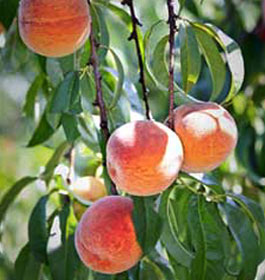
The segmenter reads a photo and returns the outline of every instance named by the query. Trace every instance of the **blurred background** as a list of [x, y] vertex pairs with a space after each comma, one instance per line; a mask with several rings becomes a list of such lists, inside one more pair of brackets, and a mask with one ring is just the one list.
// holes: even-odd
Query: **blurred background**
[[[262, 8], [262, 0], [186, 0], [186, 7], [183, 11], [182, 16], [194, 20], [212, 23], [220, 28], [237, 41], [242, 50], [245, 62], [246, 75], [244, 84], [239, 94], [226, 107], [236, 119], [239, 130], [239, 141], [236, 152], [214, 173], [222, 182], [224, 188], [238, 193], [242, 193], [257, 201], [265, 208], [265, 26]], [[31, 84], [35, 78], [39, 65], [38, 57], [25, 48], [18, 35], [16, 20], [8, 31], [0, 27], [0, 129], [0, 199], [16, 180], [24, 176], [30, 175], [35, 176], [39, 174], [55, 149], [64, 137], [60, 131], [51, 138], [45, 146], [37, 146], [33, 148], [26, 147], [38, 122], [43, 109], [42, 97], [45, 93], [40, 93], [40, 99], [34, 109], [34, 120], [28, 118], [24, 113], [25, 98]], [[0, 248], [0, 279], [14, 279], [12, 268], [15, 259], [21, 249], [27, 241], [27, 223], [33, 207], [45, 190], [41, 181], [37, 181], [22, 192], [10, 208], [1, 229], [3, 244]], [[109, 43], [119, 56], [123, 64], [126, 76], [132, 84], [138, 80], [137, 63], [133, 44], [127, 40], [129, 34], [121, 21], [105, 9], [100, 9], [106, 19], [107, 28], [109, 33]], [[139, 18], [143, 25], [142, 29], [143, 33], [155, 22], [161, 19], [167, 19], [166, 0], [146, 1], [134, 0]], [[193, 96], [202, 100], [208, 100], [211, 88], [211, 81], [209, 73], [206, 68], [201, 75], [199, 82], [192, 91]], [[76, 172], [81, 175], [89, 174], [89, 151], [80, 148], [80, 152], [76, 159]], [[167, 113], [165, 104], [161, 103], [150, 93], [152, 111], [155, 119], [163, 121]], [[256, 280], [265, 279], [265, 268], [261, 265]], [[177, 51], [176, 69], [179, 70], [179, 60]], [[56, 67], [55, 61], [51, 59], [47, 63]], [[128, 88], [128, 93], [135, 90], [135, 88]], [[177, 71], [176, 80], [181, 79]], [[119, 1], [111, 1], [118, 5]], [[97, 165], [94, 161], [93, 169]]]

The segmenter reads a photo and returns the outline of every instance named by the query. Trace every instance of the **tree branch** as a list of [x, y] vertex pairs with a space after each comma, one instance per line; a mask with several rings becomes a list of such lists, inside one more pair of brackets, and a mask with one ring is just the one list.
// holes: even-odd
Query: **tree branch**
[[[107, 116], [106, 109], [103, 97], [103, 93], [101, 81], [102, 79], [99, 69], [99, 63], [97, 53], [97, 48], [98, 46], [95, 39], [94, 35], [92, 21], [91, 24], [90, 42], [91, 46], [91, 54], [90, 63], [92, 64], [94, 75], [96, 86], [96, 100], [94, 104], [95, 105], [99, 107], [100, 113], [100, 127], [103, 133], [105, 142], [106, 144], [110, 136], [110, 133], [108, 127], [108, 121]], [[111, 192], [113, 195], [117, 195], [118, 193], [115, 185], [112, 181], [111, 184]], [[88, 3], [91, 7], [91, 4], [89, 0], [88, 1]], [[106, 162], [103, 162], [103, 165], [106, 166]]]
[[172, 130], [174, 127], [174, 68], [175, 56], [174, 58], [175, 51], [174, 47], [175, 35], [177, 29], [176, 24], [176, 17], [174, 9], [175, 4], [175, 0], [167, 0], [168, 13], [169, 15], [168, 22], [170, 30], [169, 39], [170, 48], [169, 51], [169, 112], [168, 125]]
[[148, 96], [147, 89], [145, 81], [144, 68], [143, 58], [141, 52], [138, 34], [137, 31], [137, 25], [142, 27], [142, 25], [136, 16], [135, 10], [134, 7], [133, 0], [124, 0], [120, 3], [126, 6], [127, 4], [130, 10], [131, 17], [133, 29], [131, 34], [128, 40], [133, 40], [136, 42], [135, 43], [140, 71], [140, 77], [139, 82], [140, 82], [142, 86], [143, 98], [145, 105], [146, 117], [149, 121], [150, 119], [150, 107], [148, 101]]

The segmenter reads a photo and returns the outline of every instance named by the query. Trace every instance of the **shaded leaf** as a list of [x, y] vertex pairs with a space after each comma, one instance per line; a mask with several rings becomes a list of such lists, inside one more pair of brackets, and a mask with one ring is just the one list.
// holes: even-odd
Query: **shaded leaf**
[[79, 131], [78, 130], [78, 124], [76, 116], [64, 113], [62, 116], [62, 120], [61, 120], [64, 131], [67, 139], [69, 143], [73, 143], [80, 135]]
[[198, 43], [195, 36], [193, 29], [189, 26], [185, 26], [181, 25], [180, 28], [181, 53], [181, 70], [182, 76], [183, 88], [186, 93], [188, 93], [198, 80], [200, 74], [201, 68], [201, 56], [199, 50]]
[[37, 260], [42, 263], [46, 263], [47, 261], [46, 246], [47, 246], [48, 236], [46, 216], [46, 208], [47, 202], [49, 198], [49, 194], [41, 198], [35, 206], [31, 214], [29, 221], [28, 228], [29, 246], [32, 253], [36, 259]]
[[[178, 191], [177, 188], [171, 188], [164, 192], [161, 199], [160, 207], [159, 212], [164, 221], [162, 234], [161, 239], [165, 247], [170, 254], [175, 260], [181, 264], [186, 267], [190, 267], [192, 261], [194, 257], [192, 251], [189, 250], [187, 245], [183, 241], [186, 240], [187, 232], [184, 226], [186, 223], [185, 213], [185, 209], [183, 213], [182, 212], [185, 223], [182, 228], [184, 231], [180, 233], [181, 226], [178, 222], [176, 215], [180, 208], [179, 207], [187, 205], [187, 202], [190, 198], [191, 193], [184, 191], [183, 196], [177, 196]], [[180, 236], [182, 235], [182, 241], [181, 243]], [[178, 214], [181, 215], [181, 212]]]
[[148, 198], [133, 197], [134, 204], [133, 217], [134, 225], [136, 230], [137, 236], [138, 241], [144, 253], [147, 254], [154, 248], [160, 236], [162, 227], [162, 221], [158, 214], [154, 211], [154, 200], [152, 197]]
[[191, 275], [191, 279], [211, 280], [218, 279], [222, 280], [225, 274], [226, 274], [224, 266], [227, 251], [226, 249], [230, 241], [228, 232], [222, 220], [216, 205], [215, 203], [206, 202], [205, 198], [202, 196], [194, 195], [189, 205], [188, 222], [192, 238], [192, 243], [195, 249], [195, 258], [192, 263]]
[[82, 112], [81, 105], [80, 106], [79, 84], [79, 77], [78, 72], [69, 72], [66, 76], [62, 83], [60, 84], [55, 92], [50, 105], [50, 112], [53, 113], [62, 113], [67, 112], [75, 114]]
[[32, 147], [40, 144], [44, 142], [50, 138], [54, 133], [55, 132], [54, 130], [49, 123], [47, 119], [46, 112], [47, 111], [45, 111], [42, 116], [40, 121], [31, 138], [28, 144], [27, 143], [27, 147]]
[[7, 0], [9, 1], [4, 0], [0, 0], [0, 12], [1, 10], [0, 17], [0, 22], [2, 22], [6, 29], [8, 29], [12, 23], [14, 19], [17, 14], [18, 4], [19, 4], [19, 0]]
[[211, 25], [210, 27], [216, 32], [225, 47], [223, 49], [225, 52], [227, 63], [231, 73], [231, 84], [229, 92], [225, 100], [227, 102], [231, 100], [239, 91], [243, 83], [245, 73], [243, 56], [239, 46], [235, 41], [223, 32], [223, 31], [216, 27]]
[[22, 249], [19, 254], [15, 262], [15, 272], [16, 280], [38, 280], [40, 279], [42, 264], [36, 260], [32, 254], [30, 250], [29, 244], [26, 244]]
[[221, 211], [225, 214], [228, 224], [228, 226], [236, 242], [241, 254], [241, 270], [239, 276], [236, 278], [239, 280], [246, 280], [255, 278], [256, 271], [260, 261], [259, 254], [256, 253], [259, 252], [259, 246], [257, 237], [253, 230], [252, 224], [249, 219], [244, 213], [237, 205], [230, 201], [221, 205]]
[[215, 100], [222, 90], [223, 89], [226, 75], [226, 71], [225, 64], [214, 41], [210, 35], [206, 32], [202, 31], [201, 29], [195, 28], [194, 29], [194, 30], [202, 52], [210, 71], [212, 80], [212, 91], [211, 100]]

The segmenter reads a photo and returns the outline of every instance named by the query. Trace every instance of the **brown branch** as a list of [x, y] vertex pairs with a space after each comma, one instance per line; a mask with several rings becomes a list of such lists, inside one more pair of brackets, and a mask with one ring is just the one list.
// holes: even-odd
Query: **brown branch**
[[127, 40], [133, 40], [136, 42], [135, 43], [140, 71], [140, 77], [139, 82], [140, 82], [142, 86], [143, 98], [145, 105], [146, 117], [149, 121], [150, 119], [150, 107], [148, 101], [148, 94], [146, 85], [145, 81], [144, 66], [143, 59], [140, 47], [139, 39], [137, 31], [137, 25], [142, 26], [142, 25], [136, 16], [135, 10], [134, 7], [133, 0], [124, 0], [120, 3], [129, 7], [131, 16], [132, 24], [133, 29], [130, 36]]
[[174, 11], [175, 1], [176, 0], [167, 0], [168, 13], [169, 15], [168, 22], [170, 30], [169, 39], [170, 48], [169, 51], [169, 112], [168, 125], [172, 130], [174, 126], [174, 70], [175, 56], [174, 58], [175, 51], [174, 47], [175, 35], [177, 29], [176, 24], [176, 16]]
[[[91, 62], [93, 69], [96, 86], [96, 100], [94, 104], [95, 105], [99, 107], [100, 113], [100, 127], [103, 133], [105, 142], [106, 144], [110, 136], [110, 134], [108, 126], [108, 121], [107, 116], [106, 109], [103, 97], [103, 93], [101, 81], [102, 79], [99, 69], [99, 62], [97, 54], [97, 51], [98, 45], [95, 39], [92, 21], [91, 24], [90, 42], [91, 46], [91, 57], [89, 63], [90, 64]], [[113, 195], [117, 195], [118, 193], [115, 185], [112, 181], [111, 184], [111, 192]], [[104, 160], [103, 165], [106, 166], [106, 162]], [[90, 1], [88, 0], [88, 4], [91, 5]]]

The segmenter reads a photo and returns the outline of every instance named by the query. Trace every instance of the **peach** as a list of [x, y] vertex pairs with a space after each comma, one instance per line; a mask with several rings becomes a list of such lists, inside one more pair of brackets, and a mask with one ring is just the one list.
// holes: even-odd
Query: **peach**
[[21, 37], [25, 44], [33, 51], [39, 54], [50, 57], [61, 57], [72, 53], [79, 49], [85, 42], [90, 33], [90, 16], [88, 2], [85, 0], [21, 0], [19, 8], [19, 29]]
[[90, 176], [86, 176], [88, 177], [83, 177], [79, 178], [73, 183], [72, 187], [72, 191], [75, 197], [82, 202], [93, 202], [107, 195], [107, 190], [102, 179], [96, 177]]
[[184, 150], [184, 159], [182, 169], [183, 171], [197, 173], [211, 171], [220, 165], [228, 156], [235, 147], [237, 142], [237, 135], [238, 135], [236, 123], [230, 114], [224, 108], [217, 104], [208, 102], [210, 103], [200, 103], [183, 105], [177, 108], [174, 112], [174, 127], [175, 131], [180, 138], [182, 142]]
[[182, 145], [177, 135], [171, 130], [163, 124], [153, 121], [134, 121], [126, 124], [117, 129], [111, 136], [107, 144], [107, 166], [109, 174], [111, 178], [119, 189], [133, 195], [146, 196], [157, 194], [164, 190], [171, 185], [177, 176], [183, 160], [183, 152]]
[[75, 246], [80, 258], [85, 265], [95, 271], [107, 274], [116, 274], [127, 270], [134, 266], [140, 259], [142, 255], [142, 251], [138, 243], [134, 226], [132, 221], [133, 201], [129, 198], [117, 196], [108, 196], [97, 201], [88, 209], [82, 217], [78, 225], [75, 236]]

